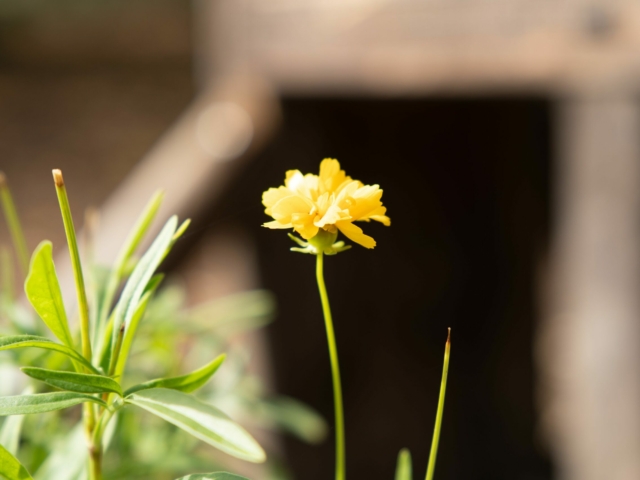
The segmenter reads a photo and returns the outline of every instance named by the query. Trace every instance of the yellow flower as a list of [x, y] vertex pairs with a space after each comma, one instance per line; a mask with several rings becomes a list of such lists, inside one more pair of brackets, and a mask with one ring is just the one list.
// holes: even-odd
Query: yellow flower
[[275, 220], [267, 223], [263, 226], [274, 229], [293, 229], [306, 240], [313, 239], [321, 230], [334, 234], [340, 232], [353, 241], [367, 248], [375, 248], [376, 242], [372, 237], [365, 235], [360, 227], [356, 226], [353, 222], [375, 220], [389, 227], [390, 219], [385, 215], [386, 209], [381, 203], [382, 191], [378, 185], [364, 185], [348, 176], [340, 168], [339, 162], [334, 159], [326, 159], [321, 162], [319, 175], [309, 174], [303, 175], [298, 169], [286, 172], [285, 185], [277, 188], [272, 188], [264, 192], [262, 198], [266, 213]]

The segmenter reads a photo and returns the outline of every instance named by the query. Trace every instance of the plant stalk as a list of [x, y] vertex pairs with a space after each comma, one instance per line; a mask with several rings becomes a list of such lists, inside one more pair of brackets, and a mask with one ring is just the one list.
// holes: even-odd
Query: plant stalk
[[324, 280], [323, 269], [323, 253], [317, 253], [316, 275], [323, 311], [328, 342], [332, 373], [336, 432], [336, 463], [335, 476], [336, 480], [345, 480], [346, 476], [345, 435], [342, 393], [337, 349], [333, 325], [328, 296]]
[[90, 473], [89, 480], [102, 480], [102, 448], [101, 443], [97, 443], [90, 447], [89, 464]]
[[71, 259], [73, 270], [78, 302], [80, 321], [82, 352], [83, 356], [91, 363], [92, 357], [90, 337], [89, 312], [85, 285], [73, 220], [71, 212], [68, 198], [61, 170], [52, 170], [61, 211]]
[[29, 269], [29, 253], [27, 243], [24, 234], [11, 193], [8, 186], [4, 173], [0, 171], [0, 200], [13, 243], [19, 262], [20, 268], [25, 278]]
[[[63, 176], [61, 170], [52, 171], [68, 244], [73, 270], [79, 310], [82, 352], [83, 356], [90, 362], [92, 361], [92, 353], [90, 335], [89, 310], [84, 279], [75, 230]], [[83, 418], [87, 440], [89, 444], [89, 474], [90, 480], [101, 480], [101, 473], [102, 453], [101, 444], [93, 442], [92, 438], [96, 424], [96, 413], [92, 405], [88, 403], [83, 403]]]
[[451, 330], [449, 327], [445, 349], [443, 369], [436, 419], [433, 436], [427, 471], [426, 480], [433, 480], [435, 468], [442, 422], [444, 408], [446, 389], [450, 355], [450, 349], [451, 343], [450, 338], [451, 334]]

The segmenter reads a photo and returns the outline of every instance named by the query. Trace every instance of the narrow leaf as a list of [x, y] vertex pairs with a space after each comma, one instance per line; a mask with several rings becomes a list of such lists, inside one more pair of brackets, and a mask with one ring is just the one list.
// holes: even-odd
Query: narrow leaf
[[[6, 417], [0, 429], [0, 444], [2, 445], [13, 455], [17, 454], [23, 425], [25, 416], [20, 415]], [[29, 386], [21, 393], [24, 394], [29, 394], [33, 393], [33, 387]]]
[[120, 278], [121, 277], [128, 261], [133, 255], [149, 228], [152, 222], [155, 217], [164, 197], [164, 192], [160, 191], [156, 191], [147, 204], [131, 231], [118, 255], [115, 266], [115, 270]]
[[188, 324], [181, 327], [183, 330], [187, 325], [199, 331], [205, 329], [209, 331], [213, 330], [220, 336], [227, 337], [243, 333], [263, 326], [269, 323], [274, 315], [276, 307], [273, 294], [263, 290], [256, 290], [232, 295], [201, 304], [189, 310], [187, 317]]
[[[86, 436], [84, 426], [81, 421], [73, 427], [63, 432], [57, 432], [58, 434], [52, 438], [48, 438], [47, 444], [53, 446], [52, 450], [35, 474], [37, 479], [46, 480], [87, 480], [88, 449], [86, 447]], [[117, 413], [104, 432], [102, 444], [105, 453], [108, 449], [113, 433], [112, 425], [116, 425]]]
[[106, 403], [100, 399], [96, 397], [84, 394], [69, 392], [56, 392], [50, 393], [27, 395], [23, 395], [0, 397], [0, 416], [29, 414], [40, 413], [62, 409], [86, 402], [94, 402], [106, 407]]
[[33, 478], [22, 464], [8, 451], [0, 444], [0, 477], [4, 477], [8, 480], [33, 480]]
[[138, 247], [156, 215], [164, 196], [163, 191], [156, 191], [149, 201], [128, 236], [119, 253], [113, 269], [111, 272], [100, 307], [99, 323], [100, 331], [106, 323], [112, 303], [121, 281], [125, 275], [127, 266], [135, 251]]
[[71, 358], [71, 359], [81, 363], [93, 371], [99, 373], [89, 362], [76, 351], [65, 345], [59, 344], [48, 339], [47, 338], [33, 335], [18, 335], [14, 336], [0, 336], [0, 350], [4, 350], [29, 347], [46, 349], [58, 352], [66, 355]]
[[116, 393], [122, 397], [122, 391], [120, 385], [114, 380], [108, 377], [101, 375], [86, 374], [46, 369], [34, 367], [24, 367], [20, 369], [27, 375], [38, 380], [40, 380], [54, 387], [69, 391], [81, 393], [105, 393], [103, 392]]
[[263, 462], [266, 458], [265, 452], [249, 433], [232, 420], [225, 414], [211, 405], [204, 403], [189, 395], [175, 390], [165, 389], [152, 389], [135, 393], [126, 398], [127, 402], [138, 406], [181, 428], [197, 438], [235, 457], [253, 462]]
[[186, 219], [177, 229], [173, 237], [173, 242], [177, 241], [178, 239], [182, 237], [182, 236], [190, 225], [191, 223], [191, 219]]
[[450, 356], [451, 339], [451, 330], [449, 327], [447, 340], [445, 346], [445, 350], [442, 375], [439, 399], [430, 453], [426, 477], [426, 480], [433, 480], [438, 450], [439, 441], [444, 409], [448, 373]]
[[15, 455], [17, 453], [22, 425], [24, 421], [24, 416], [20, 415], [6, 417], [0, 430], [0, 445], [3, 445], [11, 454]]
[[405, 448], [400, 451], [398, 457], [397, 465], [395, 475], [395, 480], [412, 480], [412, 462], [411, 455], [409, 450]]
[[123, 374], [131, 347], [139, 324], [145, 313], [155, 289], [159, 284], [159, 282], [153, 282], [153, 278], [149, 283], [153, 283], [151, 290], [145, 291], [139, 303], [124, 332], [124, 337], [116, 365], [114, 374], [117, 376], [121, 376]]
[[1, 282], [0, 287], [0, 314], [4, 306], [13, 303], [15, 295], [14, 286], [14, 266], [11, 252], [8, 247], [4, 245], [0, 245], [0, 278]]
[[218, 369], [225, 360], [226, 354], [221, 354], [209, 363], [197, 370], [182, 376], [155, 379], [135, 386], [128, 389], [124, 396], [140, 391], [155, 388], [166, 388], [181, 391], [186, 393], [190, 393], [198, 389], [204, 385]]
[[14, 247], [19, 260], [19, 265], [23, 275], [27, 272], [29, 259], [28, 248], [24, 233], [8, 184], [5, 174], [0, 171], [0, 204], [4, 212], [6, 222], [9, 228]]
[[199, 474], [193, 474], [182, 477], [175, 480], [250, 480], [245, 477], [240, 476], [232, 474], [225, 472], [215, 472], [217, 473]]
[[73, 349], [73, 341], [69, 328], [52, 254], [52, 244], [48, 241], [43, 241], [38, 246], [32, 256], [29, 273], [25, 282], [25, 292], [31, 304], [43, 321], [59, 340], [69, 347]]
[[60, 432], [50, 440], [53, 447], [51, 452], [35, 473], [36, 477], [43, 480], [77, 480], [81, 478], [82, 472], [86, 472], [86, 466], [88, 462], [88, 451], [86, 447], [86, 433], [83, 425], [80, 423], [64, 433]]
[[320, 414], [307, 405], [292, 398], [281, 396], [271, 398], [264, 398], [252, 403], [249, 407], [253, 417], [262, 422], [267, 426], [279, 428], [288, 432], [309, 443], [319, 443], [325, 439], [329, 430], [327, 424]]
[[125, 332], [131, 319], [134, 315], [136, 311], [141, 298], [144, 293], [146, 288], [154, 273], [163, 259], [170, 245], [177, 226], [177, 217], [173, 216], [167, 222], [157, 237], [138, 263], [131, 276], [127, 282], [116, 308], [112, 333], [112, 343], [115, 344], [117, 335], [122, 325], [125, 324]]

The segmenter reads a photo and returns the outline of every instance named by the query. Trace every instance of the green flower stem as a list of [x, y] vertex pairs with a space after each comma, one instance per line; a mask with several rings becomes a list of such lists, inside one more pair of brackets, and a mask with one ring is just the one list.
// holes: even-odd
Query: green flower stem
[[[79, 309], [82, 351], [83, 356], [90, 362], [92, 361], [92, 354], [90, 336], [89, 311], [83, 274], [74, 226], [66, 189], [61, 170], [52, 170], [61, 211], [73, 269]], [[100, 444], [94, 444], [91, 440], [96, 423], [96, 412], [91, 404], [85, 403], [83, 407], [83, 417], [87, 438], [89, 442], [89, 474], [90, 480], [101, 480], [101, 473], [102, 453]]]
[[323, 274], [323, 253], [317, 253], [316, 275], [324, 316], [331, 363], [333, 386], [336, 433], [336, 472], [335, 476], [336, 480], [345, 480], [346, 474], [345, 439], [344, 419], [342, 393], [337, 349], [329, 302]]
[[442, 378], [438, 405], [436, 419], [433, 436], [427, 471], [426, 480], [433, 480], [438, 449], [441, 427], [443, 415], [445, 399], [447, 380], [449, 366], [450, 350], [451, 343], [450, 338], [451, 329], [449, 328], [445, 351]]
[[21, 226], [15, 205], [5, 177], [4, 173], [0, 171], [0, 200], [16, 252], [22, 273], [26, 277], [29, 267], [29, 252], [23, 230]]

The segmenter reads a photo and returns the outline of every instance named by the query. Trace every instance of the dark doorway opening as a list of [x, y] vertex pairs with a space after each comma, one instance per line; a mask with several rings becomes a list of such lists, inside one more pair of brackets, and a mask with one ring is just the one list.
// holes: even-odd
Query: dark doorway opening
[[[392, 479], [399, 448], [411, 448], [416, 478], [424, 476], [436, 408], [446, 328], [453, 328], [452, 362], [437, 472], [438, 480], [552, 479], [552, 465], [537, 435], [536, 382], [532, 350], [534, 330], [539, 316], [536, 300], [536, 272], [546, 247], [550, 221], [551, 150], [550, 102], [539, 98], [447, 99], [416, 99], [386, 100], [309, 98], [283, 100], [284, 124], [274, 141], [246, 170], [226, 198], [237, 207], [256, 203], [265, 188], [281, 185], [286, 169], [316, 172], [321, 158], [337, 157], [348, 174], [366, 183], [380, 183], [393, 226], [365, 225], [365, 230], [379, 242], [374, 252], [358, 247], [327, 260], [325, 269], [335, 319], [345, 394], [348, 472], [351, 478]], [[291, 243], [284, 233], [259, 228], [267, 218], [257, 209], [241, 217], [256, 239], [263, 284], [279, 298], [279, 317], [269, 330], [279, 391], [307, 402], [332, 420], [331, 377], [320, 306], [314, 281], [314, 257], [288, 252]], [[296, 479], [311, 480], [332, 478], [333, 467], [333, 437], [317, 448], [287, 439], [287, 456]]]

